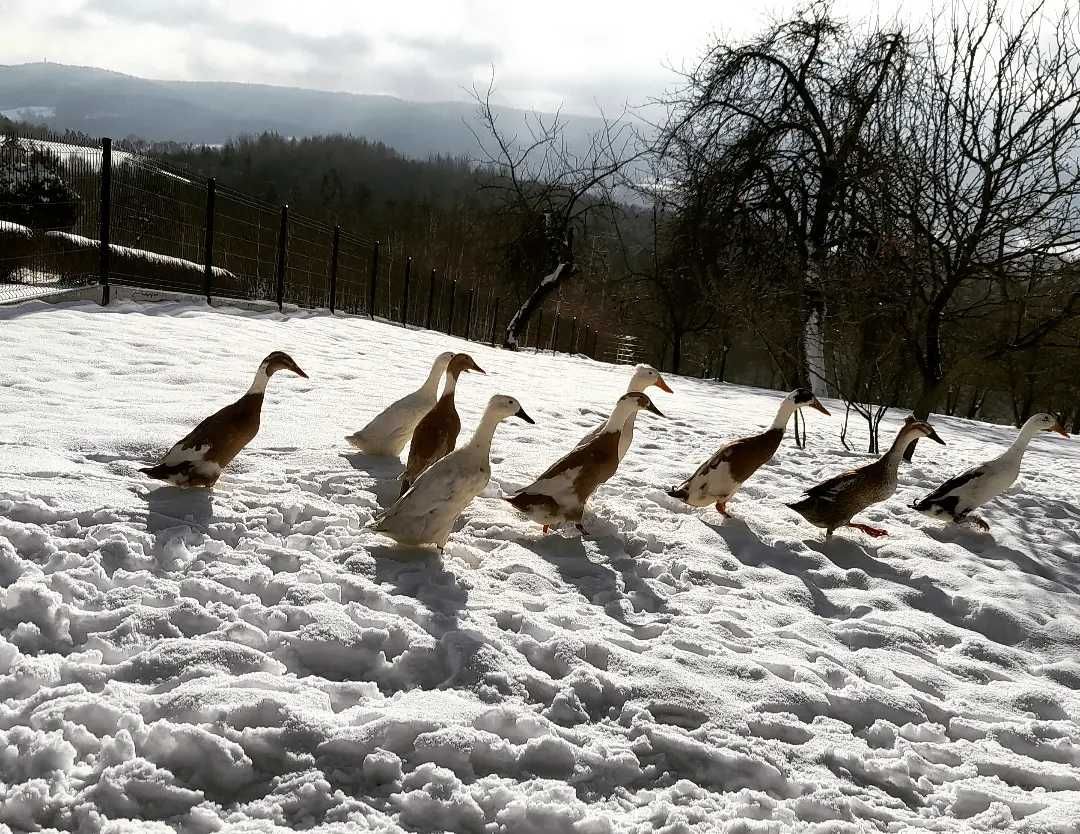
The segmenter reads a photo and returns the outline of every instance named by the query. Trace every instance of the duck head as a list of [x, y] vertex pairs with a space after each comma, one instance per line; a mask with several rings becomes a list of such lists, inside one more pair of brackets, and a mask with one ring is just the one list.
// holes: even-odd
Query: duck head
[[303, 378], [309, 377], [288, 354], [280, 351], [275, 351], [268, 355], [263, 361], [260, 368], [265, 371], [266, 376], [269, 377], [278, 371], [283, 370], [287, 370], [292, 372]]
[[1067, 438], [1069, 436], [1067, 431], [1061, 421], [1051, 413], [1039, 413], [1030, 418], [1030, 422], [1037, 427], [1039, 431], [1048, 431], [1057, 433]]
[[617, 407], [624, 404], [636, 411], [645, 410], [662, 417], [666, 416], [655, 406], [647, 395], [641, 392], [630, 392], [623, 395], [617, 403]]
[[910, 440], [915, 440], [921, 437], [925, 437], [942, 445], [946, 445], [944, 440], [939, 437], [933, 427], [928, 423], [924, 421], [918, 421], [912, 416], [908, 416], [905, 420], [905, 425], [902, 432], [909, 436]]
[[830, 417], [830, 412], [826, 409], [809, 389], [804, 388], [800, 388], [791, 392], [786, 398], [791, 403], [794, 408], [810, 407]]
[[631, 391], [642, 392], [649, 387], [654, 385], [663, 391], [670, 393], [674, 393], [668, 385], [659, 372], [651, 366], [644, 364], [638, 364], [636, 368], [631, 380], [630, 386]]
[[487, 412], [492, 414], [499, 420], [511, 417], [516, 417], [530, 424], [536, 423], [523, 409], [521, 405], [517, 399], [508, 395], [495, 395], [489, 401], [487, 408]]
[[455, 376], [463, 372], [476, 372], [487, 375], [485, 371], [479, 367], [470, 355], [465, 353], [452, 354], [452, 357], [448, 364], [447, 371]]

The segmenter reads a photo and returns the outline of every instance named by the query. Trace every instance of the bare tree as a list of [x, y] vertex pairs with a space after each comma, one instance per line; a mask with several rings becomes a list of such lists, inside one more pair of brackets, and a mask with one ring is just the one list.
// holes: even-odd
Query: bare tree
[[568, 279], [581, 270], [575, 251], [575, 230], [580, 230], [589, 214], [614, 203], [621, 172], [646, 153], [635, 133], [622, 117], [612, 121], [605, 119], [603, 127], [589, 137], [583, 150], [574, 150], [566, 139], [566, 122], [558, 111], [547, 120], [542, 116], [527, 116], [519, 132], [509, 132], [499, 123], [500, 115], [491, 102], [494, 89], [493, 82], [483, 91], [474, 88], [481, 128], [473, 131], [480, 152], [477, 162], [491, 175], [481, 188], [495, 195], [495, 210], [515, 226], [510, 244], [516, 255], [511, 260], [516, 269], [536, 273], [527, 277], [532, 289], [507, 324], [502, 346], [515, 350], [532, 314]]
[[[867, 121], [882, 97], [888, 79], [903, 56], [904, 39], [899, 33], [872, 31], [860, 35], [832, 17], [825, 3], [816, 3], [743, 45], [718, 44], [688, 77], [685, 90], [671, 102], [675, 115], [664, 136], [665, 150], [676, 142], [697, 150], [697, 157], [722, 159], [728, 175], [739, 183], [737, 202], [780, 213], [799, 260], [800, 378], [821, 394], [825, 393], [824, 315], [826, 262], [833, 230], [850, 184], [848, 167], [860, 143]], [[686, 172], [675, 171], [674, 177], [686, 181]]]
[[[990, 358], [1033, 347], [1080, 314], [1080, 290], [1055, 284], [1056, 292], [1035, 320], [1025, 315], [1019, 328], [986, 327], [1001, 306], [1042, 284], [1026, 284], [1051, 254], [1058, 258], [1080, 250], [1080, 50], [1075, 21], [1067, 10], [1055, 19], [1045, 17], [1042, 2], [1021, 11], [999, 0], [985, 0], [983, 5], [942, 25], [938, 21], [927, 40], [924, 60], [913, 68], [904, 107], [896, 120], [897, 208], [910, 225], [913, 319], [911, 345], [923, 381], [915, 415], [923, 418], [940, 402], [958, 346], [971, 339]], [[986, 350], [987, 335], [996, 347]]]

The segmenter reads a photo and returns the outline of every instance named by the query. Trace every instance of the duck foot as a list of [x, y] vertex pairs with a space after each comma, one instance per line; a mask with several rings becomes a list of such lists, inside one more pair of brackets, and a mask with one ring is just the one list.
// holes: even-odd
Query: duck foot
[[549, 525], [544, 524], [542, 532], [546, 536], [549, 532]]
[[726, 508], [727, 499], [721, 501], [717, 501], [715, 507], [716, 511], [722, 515], [726, 518], [735, 518]]
[[969, 515], [963, 520], [968, 523], [972, 524], [985, 532], [989, 532], [990, 528], [987, 522], [978, 516]]
[[588, 536], [586, 529], [582, 523], [576, 523], [575, 525], [578, 530], [583, 538]]
[[888, 535], [887, 531], [881, 528], [876, 528], [865, 524], [857, 523], [848, 523], [846, 526], [860, 530], [873, 538], [883, 537]]

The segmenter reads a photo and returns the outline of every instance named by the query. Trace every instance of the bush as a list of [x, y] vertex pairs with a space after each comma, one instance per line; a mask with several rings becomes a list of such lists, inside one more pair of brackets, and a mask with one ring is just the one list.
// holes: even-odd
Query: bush
[[65, 182], [63, 164], [55, 153], [34, 143], [8, 137], [0, 146], [0, 221], [7, 221], [37, 230], [69, 229], [73, 227], [81, 212], [81, 199], [77, 192]]

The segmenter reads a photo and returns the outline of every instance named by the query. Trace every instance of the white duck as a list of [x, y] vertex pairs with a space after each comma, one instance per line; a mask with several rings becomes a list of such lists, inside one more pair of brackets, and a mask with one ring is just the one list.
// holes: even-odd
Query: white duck
[[1005, 492], [1017, 479], [1024, 454], [1030, 441], [1041, 431], [1052, 431], [1068, 437], [1068, 433], [1057, 418], [1047, 413], [1038, 413], [1027, 420], [1013, 443], [1002, 455], [975, 467], [947, 481], [933, 492], [913, 504], [913, 508], [931, 517], [949, 519], [957, 523], [968, 521], [988, 531], [990, 526], [982, 519], [970, 513]]
[[405, 494], [391, 507], [371, 523], [371, 527], [402, 544], [411, 545], [435, 544], [439, 550], [443, 549], [457, 519], [470, 502], [486, 488], [490, 478], [490, 451], [493, 435], [499, 423], [508, 417], [515, 416], [529, 423], [535, 422], [524, 411], [516, 398], [497, 394], [491, 398], [470, 443], [450, 453], [427, 468]]
[[[668, 393], [674, 393], [658, 371], [650, 365], [640, 364], [636, 366], [625, 393], [643, 393], [651, 386], [655, 386]], [[631, 446], [634, 434], [634, 428], [638, 412], [634, 409], [627, 418], [620, 436], [618, 450], [618, 459], [620, 463]], [[592, 442], [605, 431], [606, 421], [581, 440], [577, 446], [580, 447]]]
[[436, 402], [439, 382], [455, 353], [445, 351], [436, 358], [425, 382], [419, 389], [394, 402], [375, 417], [362, 429], [345, 438], [350, 445], [368, 454], [395, 457], [399, 457], [421, 419], [433, 408]]

